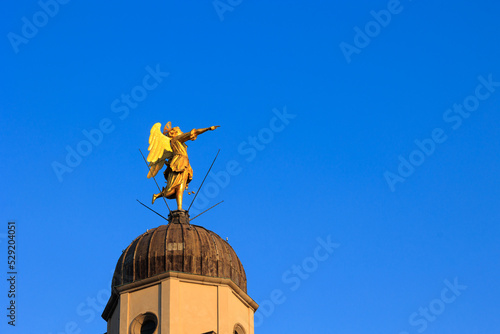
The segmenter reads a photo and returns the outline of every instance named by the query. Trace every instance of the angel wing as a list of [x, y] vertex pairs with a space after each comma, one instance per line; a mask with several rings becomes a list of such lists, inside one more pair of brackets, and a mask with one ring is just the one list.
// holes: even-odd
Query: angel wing
[[173, 154], [170, 143], [170, 138], [164, 135], [161, 130], [161, 124], [156, 122], [151, 129], [149, 140], [149, 145], [148, 149], [149, 153], [147, 160], [149, 162], [150, 170], [147, 176], [149, 178], [154, 177], [163, 167], [166, 161], [171, 158]]

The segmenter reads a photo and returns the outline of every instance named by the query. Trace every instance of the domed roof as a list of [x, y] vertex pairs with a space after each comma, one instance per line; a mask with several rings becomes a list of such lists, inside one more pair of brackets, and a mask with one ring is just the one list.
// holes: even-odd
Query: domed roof
[[169, 217], [169, 223], [149, 230], [135, 239], [123, 252], [117, 263], [112, 282], [112, 288], [159, 275], [169, 271], [186, 273], [230, 279], [246, 293], [248, 288], [244, 269], [233, 248], [217, 234], [202, 227], [189, 224], [189, 217], [186, 211], [172, 211]]

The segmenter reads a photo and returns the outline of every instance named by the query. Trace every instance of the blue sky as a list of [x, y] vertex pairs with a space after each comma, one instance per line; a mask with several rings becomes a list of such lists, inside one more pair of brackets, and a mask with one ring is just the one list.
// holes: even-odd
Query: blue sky
[[[22, 0], [5, 4], [0, 29], [3, 35], [0, 104], [2, 174], [0, 247], [7, 258], [7, 221], [17, 222], [17, 324], [13, 330], [3, 313], [0, 328], [7, 333], [100, 333], [107, 329], [100, 315], [109, 294], [111, 275], [122, 250], [138, 235], [165, 222], [135, 201], [148, 202], [156, 190], [138, 150], [147, 151], [149, 131], [153, 123], [170, 121], [184, 131], [219, 124], [221, 128], [202, 135], [188, 147], [195, 174], [191, 189], [197, 190], [218, 149], [222, 150], [190, 215], [196, 214], [224, 199], [223, 204], [193, 221], [228, 239], [246, 268], [249, 295], [262, 306], [256, 316], [257, 334], [315, 332], [368, 334], [381, 333], [498, 333], [500, 290], [498, 286], [500, 246], [499, 210], [500, 38], [499, 5], [493, 1], [460, 2], [448, 1], [272, 1], [225, 0], [188, 3], [177, 1], [40, 2]], [[1, 309], [6, 313], [8, 281], [1, 279]], [[166, 215], [166, 208], [159, 202], [154, 207]], [[8, 269], [3, 259], [3, 278]]]

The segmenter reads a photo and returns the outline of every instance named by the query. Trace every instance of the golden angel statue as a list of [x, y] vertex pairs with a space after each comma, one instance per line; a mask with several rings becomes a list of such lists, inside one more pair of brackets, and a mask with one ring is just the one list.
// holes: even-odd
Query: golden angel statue
[[220, 126], [212, 126], [208, 128], [198, 129], [193, 129], [188, 132], [184, 133], [177, 127], [171, 128], [171, 122], [167, 122], [162, 134], [160, 123], [155, 123], [151, 129], [149, 140], [149, 154], [147, 158], [150, 168], [150, 170], [147, 176], [149, 178], [156, 176], [166, 163], [167, 167], [164, 173], [167, 185], [163, 188], [161, 192], [153, 195], [152, 202], [154, 205], [155, 200], [161, 197], [169, 199], [176, 199], [178, 210], [182, 210], [182, 203], [184, 190], [188, 188], [188, 184], [192, 181], [193, 171], [190, 165], [187, 153], [187, 145], [184, 143], [189, 140], [195, 141], [197, 136], [209, 130], [214, 130]]

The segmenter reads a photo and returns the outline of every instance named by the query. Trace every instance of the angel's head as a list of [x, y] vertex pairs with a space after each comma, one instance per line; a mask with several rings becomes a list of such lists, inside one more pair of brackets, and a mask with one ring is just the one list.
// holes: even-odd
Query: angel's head
[[168, 122], [165, 126], [163, 133], [168, 136], [168, 137], [173, 138], [183, 133], [178, 126], [173, 128], [171, 126], [171, 122]]

